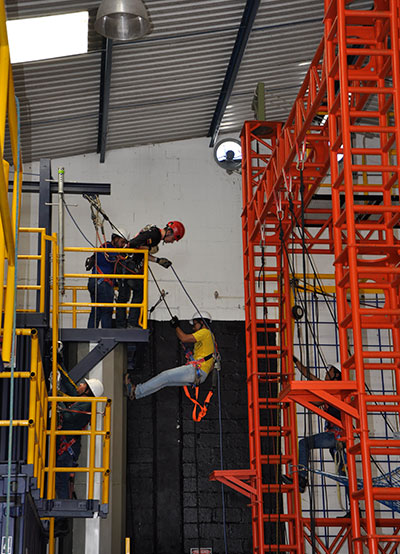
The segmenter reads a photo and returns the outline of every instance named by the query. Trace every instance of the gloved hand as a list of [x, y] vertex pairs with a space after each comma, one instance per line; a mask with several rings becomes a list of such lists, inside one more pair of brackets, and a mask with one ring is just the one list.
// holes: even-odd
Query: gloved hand
[[170, 325], [174, 328], [177, 328], [180, 324], [179, 320], [177, 316], [173, 316], [170, 321]]
[[173, 263], [169, 260], [165, 258], [156, 258], [156, 262], [160, 265], [165, 268], [169, 268], [172, 264]]

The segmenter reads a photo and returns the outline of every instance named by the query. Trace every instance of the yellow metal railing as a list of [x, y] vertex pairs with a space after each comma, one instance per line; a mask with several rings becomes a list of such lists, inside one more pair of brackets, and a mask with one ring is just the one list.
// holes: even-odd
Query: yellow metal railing
[[[4, 2], [0, 2], [0, 279], [4, 280], [7, 259], [7, 293], [4, 298], [3, 287], [0, 287], [0, 315], [4, 308], [2, 357], [3, 361], [10, 361], [13, 329], [15, 285], [16, 276], [15, 231], [18, 227], [18, 220], [22, 183], [22, 158], [18, 148], [18, 114], [17, 101], [15, 97], [6, 26], [6, 16]], [[8, 199], [9, 163], [3, 157], [5, 145], [5, 138], [6, 120], [8, 125], [14, 171], [14, 175], [11, 208]]]
[[[64, 313], [71, 313], [73, 318], [73, 322], [77, 323], [77, 314], [82, 312], [79, 308], [105, 307], [122, 308], [129, 308], [134, 307], [140, 309], [140, 318], [143, 329], [147, 329], [148, 299], [148, 250], [132, 249], [102, 248], [64, 247], [64, 253], [73, 252], [73, 253], [82, 252], [87, 252], [91, 253], [96, 252], [117, 254], [122, 252], [124, 254], [140, 253], [144, 255], [143, 274], [122, 274], [66, 273], [64, 276], [65, 279], [121, 279], [136, 279], [143, 280], [143, 299], [141, 303], [106, 303], [78, 302], [75, 296], [72, 301], [62, 301], [60, 304], [60, 310]], [[75, 290], [72, 286], [66, 285], [65, 290]], [[87, 287], [79, 286], [75, 289], [82, 290]], [[65, 308], [71, 308], [71, 311], [65, 310]]]
[[[13, 419], [13, 426], [23, 426], [28, 427], [28, 440], [27, 463], [33, 465], [33, 475], [37, 480], [38, 488], [43, 492], [44, 476], [44, 470], [46, 454], [45, 441], [45, 431], [47, 424], [47, 396], [46, 385], [43, 372], [42, 362], [38, 345], [38, 338], [36, 330], [25, 329], [23, 330], [17, 330], [17, 335], [31, 335], [31, 355], [30, 370], [26, 371], [14, 371], [14, 378], [19, 379], [27, 379], [30, 381], [29, 392], [29, 407], [27, 419], [19, 420]], [[4, 371], [0, 373], [0, 379], [11, 379], [11, 371]], [[9, 426], [10, 420], [0, 420], [0, 426]]]
[[[19, 103], [15, 96], [7, 35], [4, 0], [0, 0], [0, 284], [0, 332], [2, 336], [2, 349], [1, 354], [3, 362], [10, 362], [15, 335], [31, 336], [30, 365], [29, 369], [18, 367], [0, 372], [0, 381], [6, 386], [6, 380], [24, 379], [29, 381], [29, 402], [26, 419], [18, 419], [0, 420], [0, 427], [27, 427], [27, 463], [32, 466], [41, 497], [54, 498], [55, 476], [58, 471], [71, 471], [71, 468], [55, 467], [57, 435], [64, 434], [85, 435], [89, 436], [89, 463], [87, 467], [73, 468], [77, 472], [88, 472], [88, 497], [93, 499], [95, 474], [100, 471], [103, 476], [101, 503], [108, 504], [109, 488], [111, 401], [106, 398], [84, 398], [91, 403], [90, 430], [57, 431], [57, 406], [60, 401], [78, 401], [75, 397], [61, 397], [57, 395], [57, 351], [59, 331], [59, 288], [57, 235], [47, 236], [43, 228], [29, 229], [19, 229], [19, 220], [22, 185], [22, 158], [20, 150], [19, 123]], [[48, 396], [40, 351], [37, 331], [33, 329], [15, 329], [16, 290], [34, 291], [39, 294], [39, 309], [42, 313], [45, 308], [45, 292], [48, 285], [45, 281], [45, 261], [46, 241], [50, 241], [52, 248], [52, 350], [54, 354], [52, 364], [52, 386], [55, 396]], [[32, 260], [40, 263], [39, 283], [35, 285], [17, 284], [17, 260]], [[17, 254], [17, 233], [40, 233], [40, 252], [36, 254]], [[14, 173], [11, 201], [8, 194], [10, 161], [4, 159], [6, 129], [7, 122]], [[102, 442], [102, 467], [96, 467], [96, 442], [99, 436]], [[50, 518], [49, 554], [54, 554], [54, 518]], [[105, 405], [103, 417], [98, 425], [97, 406]], [[147, 276], [145, 296], [147, 299]], [[30, 308], [21, 311], [36, 311]], [[49, 405], [52, 410], [49, 418]]]
[[[43, 312], [45, 308], [45, 292], [46, 288], [45, 275], [46, 242], [54, 241], [54, 237], [47, 235], [44, 228], [19, 228], [19, 233], [36, 233], [40, 235], [40, 248], [38, 254], [18, 254], [18, 260], [23, 260], [39, 262], [40, 266], [39, 280], [36, 285], [18, 284], [17, 288], [18, 291], [32, 291], [39, 292], [39, 312]], [[36, 308], [18, 308], [17, 312], [29, 313], [36, 312]], [[3, 288], [7, 290], [8, 285], [3, 283]]]
[[[111, 406], [111, 400], [104, 398], [85, 397], [85, 402], [91, 402], [90, 430], [58, 430], [57, 410], [59, 402], [75, 402], [83, 399], [79, 397], [70, 397], [58, 396], [57, 389], [57, 354], [52, 355], [52, 389], [56, 395], [48, 396], [38, 341], [37, 331], [33, 329], [16, 329], [16, 335], [31, 336], [31, 350], [30, 369], [21, 371], [20, 369], [13, 372], [13, 379], [26, 379], [30, 380], [28, 414], [26, 419], [14, 419], [12, 423], [13, 427], [27, 427], [27, 463], [33, 467], [33, 474], [36, 479], [41, 498], [55, 498], [55, 476], [57, 472], [71, 472], [71, 468], [58, 467], [56, 459], [57, 435], [89, 436], [89, 461], [87, 466], [74, 468], [73, 472], [88, 473], [88, 499], [94, 499], [95, 473], [102, 473], [101, 504], [107, 504], [109, 497]], [[32, 290], [40, 290], [40, 309], [44, 309], [44, 294], [45, 290], [44, 271], [45, 241], [50, 241], [52, 249], [51, 255], [52, 263], [52, 352], [57, 353], [59, 330], [59, 286], [57, 237], [55, 233], [51, 236], [47, 236], [42, 229], [22, 229], [23, 232], [41, 232], [41, 252], [38, 256], [21, 258], [38, 260], [42, 263], [39, 286]], [[55, 554], [54, 536], [54, 518], [50, 518], [49, 536], [49, 554]], [[101, 466], [96, 464], [97, 437], [101, 437]], [[2, 371], [0, 375], [0, 379], [12, 379], [11, 371]], [[104, 406], [103, 418], [97, 419], [98, 406]], [[0, 420], [0, 427], [10, 426], [10, 420]], [[51, 417], [47, 416], [51, 406]]]
[[[89, 459], [89, 466], [73, 468], [74, 472], [88, 472], [88, 498], [94, 499], [94, 474], [100, 472], [103, 476], [101, 502], [107, 505], [109, 496], [110, 454], [111, 411], [111, 400], [104, 397], [99, 398], [85, 397], [84, 401], [92, 404], [89, 430], [57, 430], [57, 407], [59, 402], [73, 402], [82, 401], [82, 397], [48, 396], [38, 342], [38, 337], [36, 329], [17, 330], [17, 335], [31, 335], [31, 352], [30, 369], [26, 371], [14, 371], [14, 379], [26, 379], [30, 381], [29, 392], [29, 404], [28, 415], [26, 419], [13, 419], [12, 424], [16, 427], [28, 427], [27, 463], [33, 467], [33, 475], [37, 480], [37, 486], [40, 491], [40, 497], [55, 498], [55, 472], [71, 472], [71, 468], [56, 467], [56, 448], [57, 436], [62, 435], [87, 436], [90, 438]], [[96, 466], [96, 440], [98, 436], [102, 437], [102, 466]], [[102, 422], [99, 426], [97, 419], [97, 409], [100, 404], [105, 404]], [[0, 379], [11, 379], [11, 372], [4, 371], [0, 373]], [[10, 420], [0, 420], [0, 427], [9, 427]], [[53, 409], [50, 421], [48, 417], [48, 406], [50, 402]], [[47, 494], [45, 488], [45, 472], [48, 472]]]
[[[59, 472], [88, 473], [88, 499], [94, 499], [94, 478], [96, 473], [102, 473], [103, 476], [101, 498], [101, 504], [108, 504], [109, 493], [110, 459], [111, 415], [111, 400], [105, 397], [84, 397], [84, 402], [91, 402], [90, 430], [53, 430], [51, 429], [46, 431], [49, 438], [49, 462], [45, 469], [48, 474], [47, 498], [51, 499], [55, 497], [55, 474]], [[90, 438], [89, 451], [89, 462], [88, 466], [82, 467], [64, 467], [56, 465], [56, 436], [87, 436]], [[56, 406], [59, 402], [77, 402], [82, 401], [82, 397], [56, 396], [49, 396], [49, 402]], [[102, 437], [102, 466], [96, 466], [96, 437]], [[97, 406], [102, 403], [106, 404], [103, 415], [103, 428], [98, 428], [97, 423]]]
[[[72, 297], [71, 301], [65, 300], [59, 303], [59, 313], [62, 314], [70, 315], [72, 319], [72, 327], [76, 328], [78, 324], [78, 316], [82, 314], [89, 314], [92, 307], [103, 307], [110, 306], [114, 308], [127, 308], [136, 307], [140, 309], [140, 320], [143, 328], [147, 329], [148, 297], [148, 274], [147, 270], [148, 258], [148, 251], [132, 249], [123, 249], [124, 253], [142, 253], [144, 256], [144, 270], [143, 274], [134, 274], [130, 275], [124, 274], [88, 274], [68, 273], [63, 277], [70, 279], [110, 278], [117, 279], [139, 279], [143, 280], [143, 299], [141, 303], [92, 303], [89, 301], [78, 301], [78, 297], [79, 291], [83, 291], [88, 295], [88, 290], [86, 285], [67, 285], [64, 287], [67, 294], [70, 293]], [[47, 235], [44, 228], [19, 228], [19, 232], [27, 234], [39, 234], [40, 238], [40, 246], [38, 254], [18, 254], [18, 260], [34, 261], [40, 264], [39, 281], [35, 284], [17, 284], [17, 291], [32, 291], [39, 294], [39, 311], [43, 312], [45, 308], [45, 292], [47, 284], [45, 280], [46, 243], [50, 241], [56, 241], [55, 235], [51, 236]], [[122, 252], [118, 249], [108, 249], [100, 248], [96, 249], [73, 247], [66, 247], [65, 252], [91, 252], [95, 251], [108, 252]], [[32, 307], [17, 308], [17, 313], [32, 313], [36, 312], [36, 308]], [[8, 290], [10, 285], [4, 283], [1, 292], [0, 296], [2, 296], [4, 290]], [[29, 300], [25, 303], [29, 306], [33, 305]]]

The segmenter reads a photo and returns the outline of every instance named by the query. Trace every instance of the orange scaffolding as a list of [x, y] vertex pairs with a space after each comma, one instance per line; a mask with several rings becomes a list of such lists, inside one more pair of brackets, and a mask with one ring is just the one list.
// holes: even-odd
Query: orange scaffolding
[[[399, 0], [375, 0], [372, 10], [362, 10], [347, 0], [325, 0], [325, 32], [286, 123], [247, 121], [242, 131], [243, 171], [243, 233], [250, 465], [249, 469], [215, 471], [211, 476], [249, 497], [252, 512], [253, 552], [260, 554], [273, 551], [303, 553], [311, 543], [314, 553], [350, 552], [395, 553], [400, 543], [400, 525], [398, 519], [376, 517], [375, 500], [399, 500], [400, 488], [373, 486], [372, 457], [384, 454], [396, 464], [400, 453], [400, 440], [370, 437], [369, 417], [376, 412], [393, 413], [399, 418], [400, 393], [399, 222], [400, 99]], [[334, 257], [339, 345], [343, 380], [330, 383], [314, 381], [298, 382], [294, 379], [291, 280], [289, 254], [303, 256], [305, 251]], [[335, 403], [341, 411], [347, 454], [351, 519], [303, 517], [298, 489], [298, 473], [293, 471], [293, 485], [281, 484], [280, 474], [297, 464], [296, 404], [300, 404], [318, 414], [314, 401]], [[378, 371], [392, 372], [395, 385], [390, 394], [376, 394], [367, 387], [366, 379]], [[365, 333], [384, 328], [389, 336], [390, 349], [369, 348]], [[377, 290], [384, 303], [365, 307], [359, 299], [364, 290]], [[314, 202], [317, 190], [329, 192], [331, 208], [319, 208]], [[323, 534], [325, 528], [335, 528], [334, 539], [327, 541]], [[363, 479], [362, 489], [358, 489], [357, 476]], [[360, 516], [360, 506], [365, 512], [365, 518]]]

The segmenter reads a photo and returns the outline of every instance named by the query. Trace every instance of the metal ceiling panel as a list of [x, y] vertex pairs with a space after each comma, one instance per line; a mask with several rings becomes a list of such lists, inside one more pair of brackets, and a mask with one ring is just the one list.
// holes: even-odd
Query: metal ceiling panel
[[[114, 42], [107, 148], [117, 148], [189, 138], [206, 137], [218, 99], [247, 0], [187, 0], [183, 1], [145, 0], [152, 23], [152, 32], [144, 39], [133, 42]], [[93, 27], [99, 0], [6, 0], [7, 17], [11, 19], [89, 10], [89, 54], [43, 61], [17, 64], [13, 67], [16, 93], [21, 103], [22, 152], [25, 161], [95, 152], [97, 147], [102, 37], [96, 34]], [[233, 90], [221, 124], [220, 132], [239, 133], [245, 119], [252, 119], [251, 103], [257, 82], [264, 81], [266, 90], [266, 111], [268, 119], [285, 121], [308, 67], [300, 64], [311, 60], [323, 33], [323, 0], [262, 0], [254, 24]], [[359, 0], [367, 8], [373, 3]]]

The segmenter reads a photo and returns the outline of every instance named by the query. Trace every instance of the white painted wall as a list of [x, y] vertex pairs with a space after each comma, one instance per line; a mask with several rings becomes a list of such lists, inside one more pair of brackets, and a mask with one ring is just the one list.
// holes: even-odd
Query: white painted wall
[[[163, 227], [171, 218], [180, 220], [186, 225], [186, 236], [177, 244], [161, 246], [159, 255], [172, 259], [176, 271], [199, 308], [208, 311], [214, 319], [244, 320], [243, 295], [241, 220], [241, 176], [237, 174], [229, 175], [214, 162], [212, 149], [208, 145], [209, 140], [205, 138], [117, 150], [107, 152], [105, 163], [99, 164], [99, 155], [93, 154], [52, 160], [52, 172], [55, 179], [59, 165], [65, 167], [65, 181], [111, 183], [111, 196], [101, 196], [103, 208], [115, 225], [123, 227], [134, 236], [145, 224], [152, 223]], [[171, 271], [152, 263], [152, 269], [160, 286], [168, 292], [167, 301], [174, 313], [184, 319], [192, 317], [194, 309]], [[95, 243], [94, 229], [91, 222], [88, 202], [79, 196], [67, 196], [68, 203], [78, 205], [69, 208], [86, 235]], [[37, 226], [37, 195], [24, 194], [21, 226]], [[66, 213], [66, 236], [65, 245], [88, 246]], [[66, 272], [84, 272], [84, 260], [87, 255], [67, 255]], [[25, 178], [38, 179], [39, 163], [24, 165]], [[153, 313], [155, 319], [169, 319], [166, 308], [160, 305]], [[150, 283], [149, 307], [157, 300], [159, 295], [155, 285]], [[21, 279], [34, 282], [34, 273], [27, 277], [26, 268], [21, 274]], [[57, 208], [54, 208], [53, 229], [57, 230]], [[84, 291], [81, 301], [88, 296]], [[85, 327], [86, 317], [80, 324]], [[111, 228], [106, 224], [107, 233]], [[79, 284], [87, 284], [85, 279]], [[215, 298], [215, 290], [219, 296]]]

